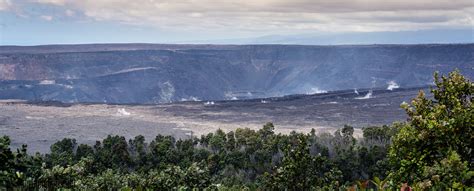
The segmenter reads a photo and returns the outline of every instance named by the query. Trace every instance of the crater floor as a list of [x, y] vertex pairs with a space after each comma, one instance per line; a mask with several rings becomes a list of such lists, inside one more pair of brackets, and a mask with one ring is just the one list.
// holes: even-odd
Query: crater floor
[[[0, 135], [9, 135], [12, 140], [12, 147], [18, 147], [22, 144], [28, 144], [29, 152], [49, 152], [49, 145], [65, 137], [74, 138], [80, 143], [94, 144], [96, 140], [100, 140], [109, 135], [122, 135], [128, 139], [138, 135], [144, 135], [147, 141], [151, 141], [157, 134], [172, 135], [183, 139], [191, 136], [198, 136], [220, 129], [227, 131], [243, 128], [259, 129], [267, 122], [273, 122], [276, 127], [275, 131], [279, 133], [288, 133], [292, 131], [308, 132], [313, 128], [318, 132], [332, 132], [346, 124], [359, 127], [388, 124], [393, 122], [406, 120], [405, 112], [398, 106], [404, 101], [409, 102], [422, 88], [427, 92], [427, 87], [389, 90], [382, 89], [374, 90], [359, 90], [357, 95], [354, 90], [330, 92], [322, 94], [306, 95], [297, 95], [274, 98], [227, 101], [206, 101], [180, 102], [168, 104], [146, 105], [66, 104], [58, 104], [32, 103], [8, 100], [0, 101]], [[358, 137], [362, 133], [360, 128], [355, 130]]]

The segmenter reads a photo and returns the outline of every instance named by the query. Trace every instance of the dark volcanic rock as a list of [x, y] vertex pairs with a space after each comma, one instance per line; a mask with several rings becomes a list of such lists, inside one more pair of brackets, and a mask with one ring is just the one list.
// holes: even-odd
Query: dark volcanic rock
[[421, 86], [431, 84], [433, 71], [446, 73], [457, 68], [465, 75], [472, 79], [474, 75], [474, 44], [432, 45], [375, 45], [353, 46], [308, 46], [286, 45], [167, 45], [145, 44], [99, 44], [97, 45], [61, 45], [28, 47], [6, 46], [0, 47], [0, 99], [22, 99], [34, 101], [91, 102], [124, 103], [162, 103], [186, 100], [206, 100], [239, 99], [274, 96], [303, 93], [313, 93], [346, 89], [384, 87], [392, 81], [403, 87]]

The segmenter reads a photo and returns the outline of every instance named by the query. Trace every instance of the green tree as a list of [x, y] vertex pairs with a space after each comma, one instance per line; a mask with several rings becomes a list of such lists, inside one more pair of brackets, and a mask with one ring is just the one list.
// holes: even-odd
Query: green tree
[[151, 151], [149, 158], [151, 159], [150, 163], [152, 163], [154, 167], [157, 167], [161, 169], [166, 168], [168, 164], [177, 164], [180, 160], [175, 148], [175, 145], [176, 141], [174, 137], [170, 136], [165, 136], [159, 135], [155, 137], [155, 139], [150, 143], [149, 147]]
[[50, 148], [51, 152], [47, 157], [49, 157], [51, 165], [53, 166], [57, 165], [65, 167], [65, 166], [73, 164], [75, 156], [74, 154], [77, 144], [75, 139], [65, 138], [53, 144]]
[[183, 182], [188, 188], [192, 188], [203, 189], [207, 187], [211, 184], [211, 179], [208, 168], [202, 167], [200, 166], [196, 163], [192, 163], [186, 170], [184, 173], [183, 178]]
[[[327, 161], [326, 157], [310, 155], [307, 136], [303, 135], [298, 135], [298, 141], [294, 147], [287, 147], [285, 150], [285, 156], [283, 159], [281, 166], [278, 167], [273, 174], [266, 174], [266, 187], [271, 190], [317, 190], [325, 187], [329, 189], [338, 189], [337, 183], [342, 175], [338, 169], [333, 167], [329, 161]], [[335, 185], [335, 187], [331, 186]]]
[[126, 170], [131, 162], [131, 158], [129, 153], [126, 139], [122, 136], [112, 136], [110, 135], [101, 142], [103, 144], [97, 143], [95, 147], [96, 153], [95, 157], [97, 162], [101, 163], [101, 166], [107, 168], [111, 168], [119, 170]]
[[467, 161], [471, 170], [473, 165], [472, 149], [474, 146], [474, 113], [472, 104], [473, 100], [474, 83], [462, 76], [457, 70], [446, 76], [439, 77], [435, 72], [435, 81], [436, 87], [431, 90], [434, 100], [428, 99], [421, 90], [419, 94], [412, 102], [411, 105], [406, 104], [402, 104], [409, 117], [408, 123], [402, 127], [399, 132], [393, 139], [393, 144], [389, 152], [390, 163], [392, 167], [391, 179], [398, 183], [406, 182], [410, 183], [422, 181], [424, 168], [433, 166], [454, 153], [460, 156], [461, 161]]
[[460, 156], [455, 152], [453, 151], [448, 154], [447, 158], [443, 159], [432, 166], [426, 166], [423, 170], [422, 179], [423, 181], [416, 183], [417, 187], [424, 189], [443, 190], [447, 188], [452, 188], [461, 190], [465, 189], [468, 190], [468, 186], [472, 186], [472, 179], [474, 175], [474, 171], [469, 170], [468, 166], [467, 161], [462, 162]]
[[210, 146], [213, 151], [216, 152], [223, 151], [221, 150], [225, 149], [226, 143], [226, 136], [225, 132], [220, 129], [218, 129], [209, 141]]
[[270, 180], [267, 185], [270, 189], [283, 190], [308, 190], [311, 186], [311, 175], [309, 174], [309, 170], [311, 167], [312, 162], [312, 158], [309, 152], [309, 148], [307, 142], [306, 136], [299, 136], [298, 141], [295, 149], [289, 146], [285, 149], [285, 156], [283, 159], [282, 165], [276, 169], [275, 174], [271, 175]]
[[93, 157], [94, 155], [94, 151], [92, 147], [88, 145], [84, 144], [81, 144], [77, 147], [76, 152], [76, 156], [75, 154], [76, 161], [80, 161], [82, 158], [87, 157]]
[[129, 139], [129, 152], [132, 159], [132, 160], [137, 167], [141, 167], [147, 169], [147, 145], [145, 142], [145, 137], [141, 135], [134, 137], [134, 139]]
[[9, 147], [10, 145], [10, 138], [7, 136], [2, 136], [4, 137], [0, 137], [0, 187], [11, 189], [11, 186], [17, 185], [20, 180], [19, 179], [21, 178], [19, 173], [15, 173], [18, 172], [15, 163], [15, 156], [14, 154]]

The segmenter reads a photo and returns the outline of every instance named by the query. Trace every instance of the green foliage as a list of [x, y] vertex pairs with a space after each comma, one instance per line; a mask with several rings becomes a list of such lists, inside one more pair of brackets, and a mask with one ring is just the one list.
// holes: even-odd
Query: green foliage
[[76, 146], [76, 140], [74, 139], [64, 138], [64, 139], [55, 143], [50, 147], [51, 151], [51, 153], [46, 157], [48, 157], [50, 161], [49, 162], [50, 164], [54, 164], [62, 166], [66, 166], [72, 164], [74, 161], [74, 150]]
[[271, 190], [308, 190], [321, 189], [321, 187], [327, 187], [335, 189], [339, 187], [339, 182], [342, 178], [342, 173], [328, 161], [326, 157], [310, 155], [309, 147], [308, 145], [307, 136], [303, 135], [298, 135], [296, 145], [289, 145], [285, 149], [285, 156], [280, 167], [276, 168], [273, 174], [265, 174], [267, 181], [265, 186]]
[[[474, 115], [472, 101], [473, 101], [474, 83], [464, 78], [458, 71], [454, 71], [447, 76], [438, 77], [435, 73], [435, 80], [436, 88], [431, 90], [435, 100], [428, 99], [422, 91], [413, 101], [410, 107], [408, 104], [401, 104], [406, 111], [409, 117], [409, 123], [400, 128], [399, 133], [394, 137], [392, 146], [389, 154], [390, 162], [393, 170], [391, 177], [394, 181], [399, 183], [406, 182], [411, 183], [423, 181], [424, 169], [429, 168], [443, 160], [449, 157], [451, 153], [457, 153], [462, 161], [469, 161], [469, 168], [472, 169], [472, 150], [474, 141]], [[461, 182], [460, 184], [472, 186], [472, 182]]]
[[389, 180], [388, 178], [384, 180], [382, 180], [378, 177], [374, 177], [373, 180], [370, 181], [376, 186], [377, 190], [382, 191], [383, 189], [384, 191], [387, 186], [388, 180]]
[[94, 151], [92, 147], [88, 145], [84, 144], [80, 144], [77, 148], [75, 156], [75, 160], [78, 161], [82, 159], [82, 158], [93, 157], [94, 155]]
[[21, 185], [25, 182], [30, 182], [32, 181], [30, 177], [39, 175], [42, 162], [40, 157], [36, 156], [31, 156], [27, 154], [27, 146], [22, 144], [21, 148], [17, 149], [16, 152], [12, 152], [10, 148], [10, 139], [6, 136], [2, 136], [0, 139], [0, 188], [12, 189], [14, 187]]
[[446, 158], [441, 160], [442, 161], [437, 162], [432, 166], [425, 166], [421, 177], [421, 181], [415, 184], [420, 188], [424, 190], [429, 189], [442, 190], [447, 188], [462, 189], [467, 189], [468, 185], [472, 185], [472, 179], [474, 172], [468, 168], [467, 160], [463, 162], [459, 155], [455, 151], [451, 151]]

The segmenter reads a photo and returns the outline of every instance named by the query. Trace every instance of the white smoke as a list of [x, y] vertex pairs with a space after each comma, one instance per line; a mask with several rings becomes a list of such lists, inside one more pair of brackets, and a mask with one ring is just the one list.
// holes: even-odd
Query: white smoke
[[388, 84], [387, 90], [393, 91], [391, 90], [396, 89], [400, 87], [396, 82], [392, 80], [393, 81], [390, 81], [386, 84]]
[[181, 101], [202, 101], [198, 98], [193, 96], [188, 97], [190, 98], [181, 98], [180, 102]]
[[[225, 94], [224, 95], [227, 100], [238, 100], [238, 99], [235, 95], [234, 93], [230, 92], [225, 92]], [[249, 91], [248, 93], [250, 93]]]
[[203, 104], [205, 105], [213, 105], [216, 103], [213, 101], [208, 101]]
[[42, 85], [50, 85], [55, 84], [55, 80], [42, 80], [42, 82], [41, 80], [39, 84]]
[[322, 90], [316, 87], [312, 87], [314, 88], [310, 88], [310, 90], [305, 94], [316, 94], [327, 93], [327, 92], [326, 90]]
[[175, 92], [175, 89], [172, 83], [168, 81], [160, 85], [161, 90], [159, 94], [160, 96], [160, 102], [165, 103], [171, 103]]
[[358, 95], [359, 95], [359, 93], [357, 89], [354, 89], [354, 93]]
[[191, 95], [190, 100], [195, 101], [200, 101], [200, 99], [196, 97], [192, 96]]
[[269, 102], [265, 100], [261, 100], [261, 103], [266, 104], [264, 103], [268, 103]]
[[377, 82], [377, 79], [375, 77], [371, 77], [372, 79], [371, 84], [372, 82], [372, 87], [375, 87]]
[[357, 97], [354, 99], [368, 99], [372, 98], [372, 90], [368, 90], [370, 91], [363, 97]]
[[57, 85], [64, 87], [68, 89], [73, 89], [74, 87], [70, 85], [60, 84]]
[[127, 116], [131, 115], [131, 113], [126, 111], [124, 108], [121, 108], [117, 110], [117, 115], [120, 116]]

